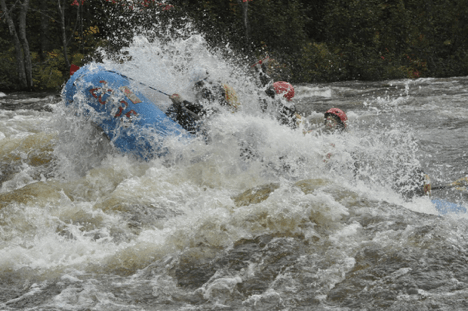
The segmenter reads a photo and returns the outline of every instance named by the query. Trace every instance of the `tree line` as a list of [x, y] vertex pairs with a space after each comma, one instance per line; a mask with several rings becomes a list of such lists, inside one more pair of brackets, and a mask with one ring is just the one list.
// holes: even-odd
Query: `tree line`
[[252, 63], [267, 56], [274, 60], [269, 63], [269, 70], [275, 78], [297, 83], [324, 82], [347, 80], [378, 80], [408, 78], [461, 76], [468, 75], [468, 7], [465, 0], [221, 0], [173, 0], [165, 2], [149, 0], [0, 0], [0, 42], [3, 47], [0, 51], [0, 90], [58, 90], [68, 78], [71, 64], [82, 65], [91, 60], [99, 60], [101, 50], [119, 56], [120, 49], [130, 43], [136, 31], [151, 37], [158, 36], [163, 40], [168, 33], [174, 36], [191, 35], [180, 31], [188, 21], [193, 25], [193, 30], [202, 33], [211, 47], [223, 51], [234, 60]]

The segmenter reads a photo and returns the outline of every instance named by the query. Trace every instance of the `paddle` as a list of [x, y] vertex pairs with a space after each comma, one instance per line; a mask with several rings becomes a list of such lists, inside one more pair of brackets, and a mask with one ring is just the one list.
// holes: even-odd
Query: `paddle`
[[129, 80], [135, 81], [136, 82], [151, 89], [163, 94], [167, 96], [171, 96], [171, 94], [166, 93], [162, 91], [152, 87], [148, 85], [134, 79], [122, 74], [122, 73], [116, 71], [110, 70], [106, 70], [109, 72], [115, 73]]
[[454, 188], [459, 188], [456, 190], [466, 190], [466, 188], [468, 185], [468, 177], [463, 177], [447, 185], [443, 185], [434, 187], [431, 187], [431, 190], [436, 190]]

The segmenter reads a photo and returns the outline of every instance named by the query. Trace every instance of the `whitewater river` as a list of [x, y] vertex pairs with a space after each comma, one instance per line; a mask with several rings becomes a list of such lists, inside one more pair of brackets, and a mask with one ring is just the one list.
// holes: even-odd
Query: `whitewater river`
[[[302, 115], [307, 116], [313, 130], [323, 119], [323, 113], [334, 106], [343, 109], [349, 116], [349, 132], [341, 134], [321, 134], [318, 129], [306, 134], [280, 125], [267, 114], [261, 114], [253, 86], [238, 78], [244, 75], [215, 55], [206, 56], [201, 43], [197, 53], [215, 75], [229, 75], [229, 82], [237, 91], [243, 106], [239, 113], [222, 113], [208, 121], [211, 138], [209, 144], [198, 138], [187, 146], [172, 144], [166, 157], [145, 161], [117, 152], [108, 140], [90, 125], [65, 108], [58, 94], [11, 94], [0, 98], [0, 310], [464, 310], [468, 309], [468, 223], [466, 213], [440, 215], [429, 197], [405, 197], [394, 186], [395, 180], [407, 178], [414, 168], [420, 168], [431, 177], [433, 186], [446, 185], [467, 175], [468, 77], [429, 79], [296, 85], [296, 104]], [[167, 91], [178, 90], [190, 99], [189, 83], [184, 73], [167, 75], [158, 74], [180, 63], [177, 57], [145, 42], [139, 42], [129, 49], [132, 60], [124, 64], [107, 60], [106, 65], [142, 82]], [[432, 196], [465, 205], [468, 201], [464, 187], [432, 191]], [[140, 85], [144, 92], [163, 109], [169, 105], [167, 98]], [[241, 157], [241, 145], [255, 151], [255, 157]], [[188, 67], [195, 59], [188, 57], [186, 63]]]

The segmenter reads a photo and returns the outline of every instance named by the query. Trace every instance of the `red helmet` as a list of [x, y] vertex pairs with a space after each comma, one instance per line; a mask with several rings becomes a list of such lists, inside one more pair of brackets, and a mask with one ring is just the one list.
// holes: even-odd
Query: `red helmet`
[[282, 81], [278, 81], [273, 84], [276, 94], [281, 94], [289, 101], [294, 97], [295, 93], [294, 87], [291, 84], [287, 82]]
[[329, 115], [333, 115], [339, 118], [344, 129], [345, 128], [347, 127], [347, 120], [348, 120], [347, 116], [341, 109], [337, 108], [332, 108], [325, 112], [325, 118]]
[[77, 71], [81, 68], [80, 67], [76, 65], [72, 64], [71, 63], [70, 70], [70, 77]]

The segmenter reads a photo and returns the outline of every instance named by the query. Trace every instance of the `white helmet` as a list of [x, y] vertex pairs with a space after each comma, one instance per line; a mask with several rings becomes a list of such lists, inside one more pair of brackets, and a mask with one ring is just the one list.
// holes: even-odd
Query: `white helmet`
[[194, 84], [203, 80], [207, 79], [209, 75], [208, 70], [207, 72], [206, 68], [200, 67], [196, 67], [191, 71], [189, 77], [190, 77], [190, 81], [193, 85]]

